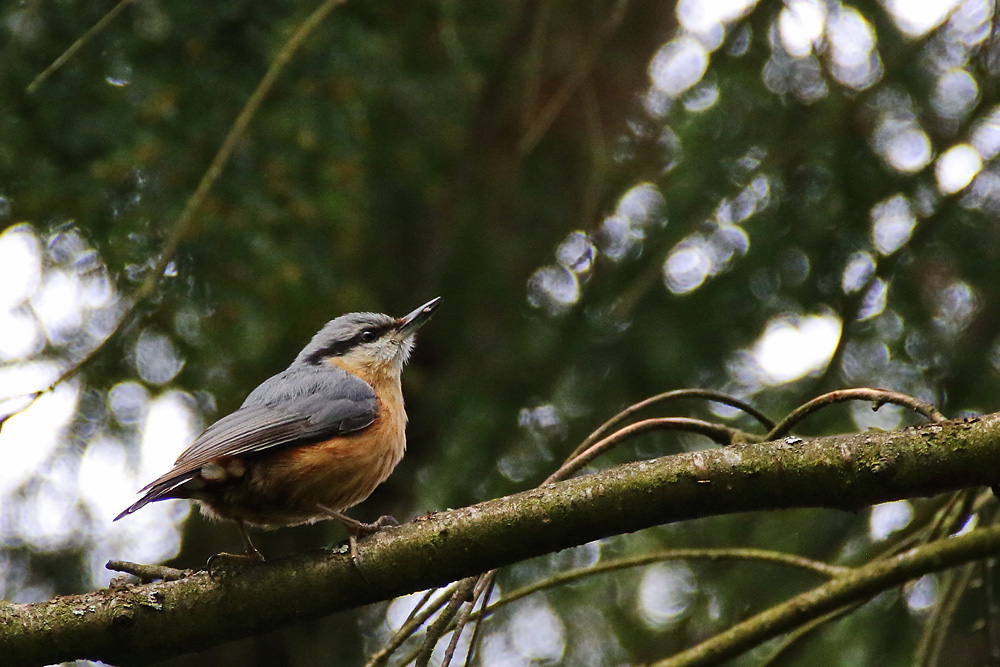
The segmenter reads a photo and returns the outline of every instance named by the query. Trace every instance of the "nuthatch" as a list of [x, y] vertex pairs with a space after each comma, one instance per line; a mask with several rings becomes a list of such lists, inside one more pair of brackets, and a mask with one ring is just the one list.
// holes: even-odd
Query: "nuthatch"
[[340, 512], [366, 499], [391, 473], [404, 455], [406, 417], [400, 383], [401, 371], [413, 347], [416, 331], [427, 322], [440, 301], [439, 296], [399, 319], [384, 314], [351, 312], [327, 323], [284, 371], [270, 378], [251, 392], [239, 409], [211, 425], [177, 459], [172, 469], [143, 488], [141, 498], [116, 517], [116, 521], [154, 501], [170, 498], [195, 498], [206, 516], [236, 522], [248, 557], [264, 560], [248, 535], [247, 525], [269, 528], [296, 525], [333, 517], [348, 528], [352, 558], [357, 558], [356, 537], [372, 533], [394, 520], [387, 516], [374, 523], [362, 523]]

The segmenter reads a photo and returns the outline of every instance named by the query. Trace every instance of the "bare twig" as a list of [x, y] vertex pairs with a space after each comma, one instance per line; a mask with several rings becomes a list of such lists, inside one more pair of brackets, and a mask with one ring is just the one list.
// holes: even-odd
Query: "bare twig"
[[656, 663], [654, 667], [691, 667], [698, 665], [718, 664], [766, 641], [853, 602], [869, 599], [881, 592], [928, 573], [964, 564], [991, 554], [996, 547], [993, 540], [1000, 540], [1000, 527], [991, 527], [931, 543], [892, 558], [875, 561], [770, 608], [687, 650]]
[[792, 650], [818, 629], [829, 623], [852, 613], [867, 601], [863, 600], [845, 606], [803, 624], [791, 632], [782, 640], [773, 653], [757, 667], [766, 667], [774, 663], [786, 655], [788, 651]]
[[118, 560], [109, 560], [104, 567], [109, 570], [131, 574], [137, 577], [144, 583], [160, 580], [165, 581], [174, 581], [191, 575], [195, 571], [189, 570], [183, 570], [161, 565], [150, 565]]
[[912, 661], [913, 667], [937, 667], [940, 663], [941, 652], [953, 619], [959, 604], [969, 585], [977, 563], [970, 563], [956, 571], [951, 571], [944, 575], [941, 587], [943, 591], [926, 621]]
[[[462, 604], [459, 613], [452, 624], [454, 627], [450, 641], [442, 660], [442, 667], [449, 667], [460, 638], [468, 622], [471, 611], [472, 612], [479, 597], [489, 585], [490, 575], [482, 575], [477, 578], [475, 583], [469, 604]], [[470, 643], [470, 652], [467, 656], [466, 663], [471, 655], [471, 641]]]
[[483, 576], [486, 582], [483, 593], [481, 597], [481, 606], [475, 621], [474, 631], [467, 652], [464, 666], [469, 667], [476, 652], [482, 636], [482, 622], [485, 617], [485, 611], [494, 590], [496, 581], [496, 570], [493, 570]]
[[49, 391], [55, 386], [53, 385], [47, 389], [9, 397], [2, 399], [4, 403], [22, 398], [31, 397], [29, 401], [23, 406], [3, 415], [0, 419], [0, 429], [11, 418], [17, 415], [25, 412], [42, 396], [45, 391]]
[[[852, 572], [852, 568], [838, 566], [792, 554], [758, 549], [742, 548], [727, 549], [674, 549], [609, 560], [590, 566], [561, 572], [543, 580], [524, 586], [504, 595], [501, 599], [487, 606], [485, 600], [483, 608], [470, 614], [468, 620], [478, 622], [506, 606], [535, 593], [575, 582], [593, 576], [656, 563], [677, 560], [703, 560], [712, 561], [733, 560], [754, 561], [808, 570], [830, 579]], [[415, 658], [415, 653], [402, 660], [400, 664], [407, 664]], [[495, 575], [494, 571], [484, 575], [491, 578]], [[449, 626], [445, 631], [451, 630], [454, 626]]]
[[504, 595], [502, 599], [491, 605], [484, 611], [488, 615], [506, 605], [540, 591], [571, 583], [597, 575], [667, 561], [683, 560], [687, 561], [702, 560], [711, 561], [732, 560], [755, 561], [808, 570], [828, 578], [833, 578], [851, 572], [852, 568], [838, 566], [792, 554], [759, 549], [743, 548], [723, 549], [674, 549], [609, 560], [590, 566], [562, 572], [546, 579], [523, 587]]
[[[447, 587], [431, 604], [418, 613], [415, 612], [425, 605], [428, 597], [434, 590], [429, 591], [401, 627], [393, 636], [386, 645], [373, 654], [366, 663], [366, 667], [380, 667], [385, 664], [391, 654], [408, 639], [435, 613], [445, 605], [459, 586], [461, 582], [456, 582]], [[415, 659], [411, 657], [408, 662]]]
[[[941, 528], [945, 525], [955, 525], [946, 518], [954, 515], [956, 504], [959, 500], [959, 493], [945, 494], [942, 500], [915, 506], [915, 515], [906, 528], [893, 536], [871, 552], [869, 561], [891, 557], [918, 546], [950, 535], [954, 530], [948, 531]], [[985, 503], [992, 501], [992, 494], [988, 491], [973, 493], [971, 513], [981, 513]]]
[[887, 402], [909, 408], [933, 422], [947, 421], [945, 417], [931, 404], [916, 398], [894, 391], [871, 388], [853, 388], [830, 392], [814, 399], [798, 407], [768, 433], [765, 440], [775, 440], [787, 434], [793, 426], [809, 415], [828, 405], [851, 400], [863, 400], [873, 402], [875, 411]]
[[617, 0], [607, 21], [603, 23], [602, 34], [595, 40], [592, 50], [578, 61], [578, 65], [561, 87], [553, 95], [537, 115], [534, 122], [526, 130], [519, 143], [519, 149], [522, 157], [530, 154], [579, 87], [589, 74], [607, 40], [619, 27], [624, 17], [629, 0]]
[[478, 577], [470, 577], [461, 581], [446, 606], [438, 617], [428, 628], [424, 641], [417, 655], [415, 663], [415, 667], [426, 667], [440, 638], [446, 633], [456, 615], [458, 614], [464, 604], [469, 601], [477, 582]]
[[998, 583], [998, 578], [996, 574], [997, 558], [993, 557], [984, 560], [984, 583], [986, 603], [986, 621], [988, 654], [989, 664], [993, 666], [1000, 665], [1000, 601], [997, 600], [996, 587]]
[[565, 479], [608, 450], [635, 436], [654, 430], [678, 430], [702, 434], [722, 445], [730, 445], [741, 432], [728, 427], [697, 419], [678, 417], [642, 420], [624, 427], [590, 446], [584, 451], [573, 456], [542, 483], [546, 484]]
[[316, 10], [300, 24], [275, 57], [270, 66], [234, 121], [220, 147], [192, 195], [188, 199], [183, 210], [165, 243], [156, 262], [132, 297], [131, 302], [110, 334], [81, 360], [69, 368], [46, 388], [24, 396], [33, 396], [31, 404], [0, 420], [0, 425], [12, 416], [24, 412], [40, 396], [74, 376], [107, 348], [133, 320], [140, 304], [151, 296], [161, 281], [181, 242], [191, 229], [196, 211], [201, 207], [246, 130], [250, 122], [282, 71], [310, 34], [334, 9], [347, 0], [324, 0]]
[[408, 615], [403, 624], [404, 625], [411, 623], [420, 612], [430, 599], [435, 591], [439, 589], [430, 589], [424, 593], [424, 594]]
[[614, 427], [641, 410], [660, 403], [672, 400], [691, 398], [700, 398], [738, 409], [752, 416], [769, 430], [773, 429], [775, 423], [765, 415], [749, 404], [736, 398], [717, 391], [701, 389], [680, 389], [658, 394], [633, 404], [611, 417], [586, 438], [570, 455], [570, 459], [582, 453]]
[[967, 489], [950, 495], [945, 507], [937, 514], [929, 532], [927, 541], [946, 537], [962, 528], [973, 514], [978, 493], [977, 489]]
[[33, 79], [26, 89], [27, 94], [33, 94], [44, 81], [73, 57], [84, 45], [105, 28], [130, 4], [133, 0], [121, 0], [96, 23], [75, 41], [44, 70]]

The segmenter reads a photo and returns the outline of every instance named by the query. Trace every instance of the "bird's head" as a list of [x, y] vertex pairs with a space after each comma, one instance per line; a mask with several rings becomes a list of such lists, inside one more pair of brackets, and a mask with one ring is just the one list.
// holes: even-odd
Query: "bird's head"
[[295, 364], [312, 364], [331, 363], [362, 377], [381, 376], [398, 377], [414, 345], [416, 331], [429, 320], [441, 299], [437, 297], [403, 317], [397, 318], [378, 313], [348, 313], [328, 322], [312, 339], [296, 358]]

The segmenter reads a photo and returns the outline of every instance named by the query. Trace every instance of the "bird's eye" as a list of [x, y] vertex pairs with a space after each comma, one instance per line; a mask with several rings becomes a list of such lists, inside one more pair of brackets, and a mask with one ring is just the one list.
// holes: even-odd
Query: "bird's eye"
[[377, 338], [377, 334], [371, 330], [365, 330], [361, 333], [360, 337], [363, 342], [369, 342], [373, 341]]

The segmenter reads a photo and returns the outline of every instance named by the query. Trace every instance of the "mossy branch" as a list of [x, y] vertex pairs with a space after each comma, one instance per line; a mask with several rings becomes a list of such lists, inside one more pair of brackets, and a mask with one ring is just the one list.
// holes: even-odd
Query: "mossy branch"
[[[738, 445], [633, 463], [465, 508], [434, 514], [377, 534], [362, 542], [363, 576], [343, 553], [311, 552], [244, 569], [227, 570], [213, 579], [203, 572], [175, 581], [120, 587], [28, 605], [0, 606], [0, 645], [6, 666], [41, 665], [85, 657], [121, 665], [145, 664], [299, 621], [434, 587], [498, 567], [602, 538], [663, 524], [719, 514], [804, 507], [821, 507], [855, 511], [871, 504], [993, 484], [1000, 480], [1000, 413], [976, 419], [938, 423], [892, 432], [874, 432], [809, 439], [789, 437], [779, 441]], [[985, 531], [949, 540], [949, 559], [926, 559], [930, 566], [950, 567], [982, 556], [978, 536], [964, 552], [964, 541]]]

